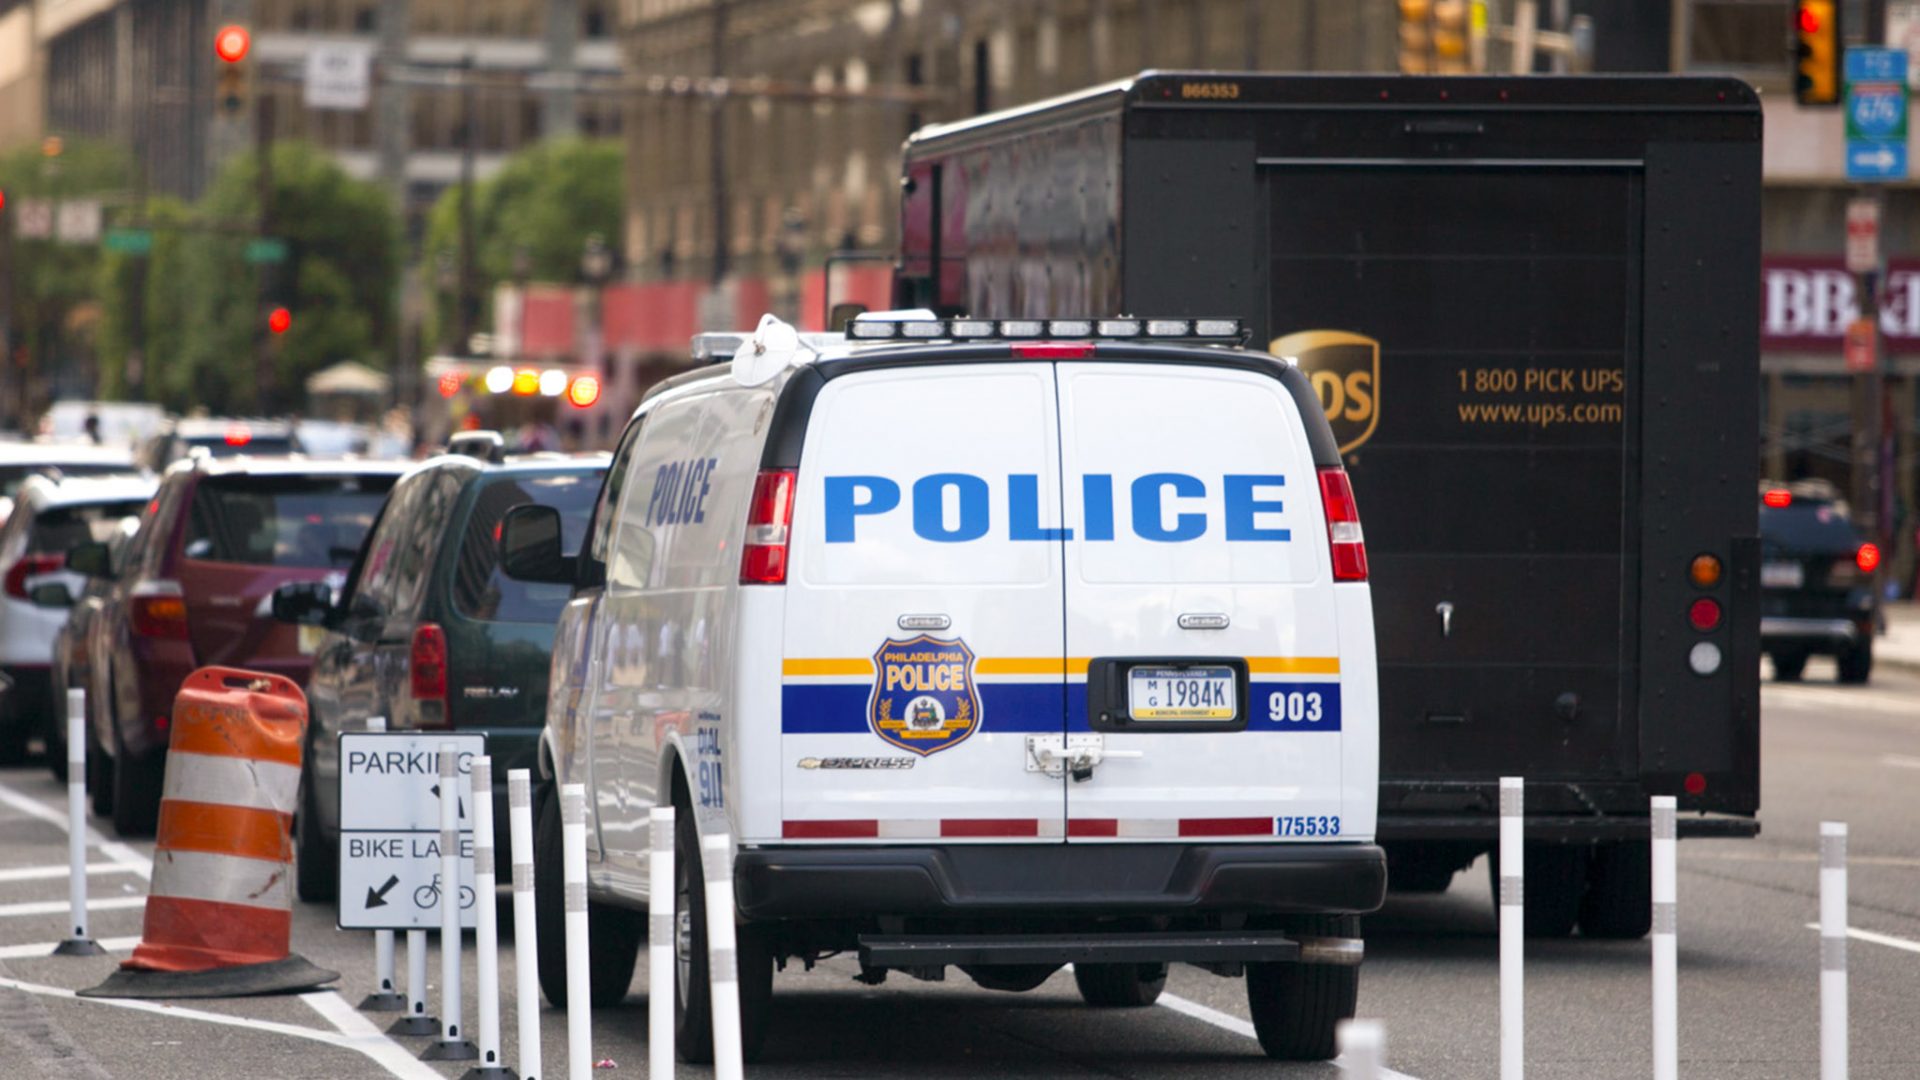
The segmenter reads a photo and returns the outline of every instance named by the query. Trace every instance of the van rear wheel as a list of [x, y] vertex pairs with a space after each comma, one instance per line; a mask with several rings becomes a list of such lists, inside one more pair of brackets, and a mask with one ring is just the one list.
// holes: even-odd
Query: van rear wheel
[[1582, 936], [1597, 939], [1631, 940], [1643, 937], [1651, 929], [1651, 850], [1649, 841], [1620, 841], [1600, 844], [1594, 849], [1589, 869], [1589, 884], [1579, 910], [1579, 925]]
[[1844, 649], [1837, 655], [1838, 681], [1843, 684], [1862, 685], [1869, 681], [1873, 662], [1871, 637], [1865, 637], [1853, 645]]
[[[713, 1060], [713, 1032], [706, 924], [707, 914], [699, 834], [691, 809], [676, 799], [675, 907], [675, 1051], [681, 1062], [709, 1065]], [[774, 959], [767, 934], [759, 927], [736, 924], [736, 957], [743, 1057], [746, 1062], [758, 1061], [770, 1021]]]
[[1796, 682], [1801, 680], [1809, 655], [1804, 649], [1792, 648], [1778, 648], [1769, 653], [1773, 665], [1775, 682]]
[[[1336, 1055], [1335, 1028], [1340, 1021], [1355, 1016], [1359, 967], [1290, 963], [1249, 963], [1246, 976], [1249, 1009], [1258, 1040], [1268, 1057], [1280, 1060], [1330, 1060]], [[1314, 916], [1287, 922], [1287, 928], [1300, 934], [1339, 937], [1360, 937], [1360, 924], [1358, 916]]]
[[1074, 969], [1075, 982], [1085, 1003], [1094, 1007], [1117, 1008], [1145, 1007], [1154, 1004], [1163, 991], [1168, 975], [1168, 965], [1161, 963], [1140, 964], [1075, 964]]

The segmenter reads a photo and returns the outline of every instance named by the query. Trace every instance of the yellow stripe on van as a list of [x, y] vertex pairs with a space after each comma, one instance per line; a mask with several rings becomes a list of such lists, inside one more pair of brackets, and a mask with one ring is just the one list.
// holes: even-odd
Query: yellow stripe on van
[[1338, 657], [1247, 657], [1247, 661], [1251, 674], [1320, 674], [1337, 675], [1341, 671]]
[[782, 676], [853, 676], [870, 677], [875, 674], [870, 658], [813, 658], [795, 659], [791, 658], [783, 661]]

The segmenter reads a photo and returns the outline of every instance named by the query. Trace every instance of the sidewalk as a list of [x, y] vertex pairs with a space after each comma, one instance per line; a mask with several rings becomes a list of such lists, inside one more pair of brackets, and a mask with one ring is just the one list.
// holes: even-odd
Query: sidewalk
[[1892, 601], [1884, 604], [1888, 632], [1874, 643], [1874, 657], [1876, 664], [1912, 671], [1920, 671], [1920, 604], [1913, 601]]

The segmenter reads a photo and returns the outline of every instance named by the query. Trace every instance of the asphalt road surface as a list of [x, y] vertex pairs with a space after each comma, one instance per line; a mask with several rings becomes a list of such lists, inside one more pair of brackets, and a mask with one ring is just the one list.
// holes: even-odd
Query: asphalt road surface
[[[1805, 1078], [1818, 1068], [1817, 833], [1821, 819], [1851, 824], [1851, 1074], [1858, 1079], [1920, 1077], [1920, 677], [1887, 671], [1866, 688], [1837, 687], [1817, 660], [1803, 685], [1766, 688], [1762, 837], [1754, 841], [1689, 841], [1680, 845], [1680, 1045], [1682, 1074], [1691, 1078]], [[343, 973], [338, 993], [156, 1005], [76, 999], [70, 991], [100, 982], [117, 958], [48, 958], [48, 949], [66, 934], [64, 791], [39, 765], [0, 769], [0, 1074], [9, 1077], [456, 1077], [467, 1066], [418, 1062], [430, 1039], [382, 1035], [392, 1016], [352, 1008], [373, 986], [371, 935], [336, 932], [328, 907], [301, 904], [294, 917], [295, 951]], [[1021, 996], [978, 990], [961, 974], [936, 985], [896, 975], [877, 989], [853, 983], [851, 963], [835, 958], [810, 973], [781, 973], [766, 1061], [749, 1071], [762, 1077], [1316, 1077], [1341, 1075], [1338, 1065], [1278, 1067], [1257, 1054], [1240, 982], [1177, 967], [1159, 1007], [1104, 1012], [1083, 1008], [1066, 973]], [[1497, 947], [1484, 866], [1475, 866], [1441, 896], [1394, 898], [1368, 925], [1360, 1014], [1385, 1021], [1393, 1069], [1419, 1079], [1495, 1077], [1498, 1071]], [[1574, 941], [1529, 942], [1526, 974], [1528, 1075], [1536, 1079], [1643, 1078], [1651, 1073], [1648, 944]], [[89, 849], [92, 933], [122, 958], [138, 937], [151, 843], [115, 844], [107, 836]], [[594, 1055], [606, 1080], [645, 1073], [645, 952], [628, 1000], [593, 1014]], [[542, 1015], [546, 1076], [565, 1076], [565, 1015], [549, 1009]], [[502, 954], [504, 1057], [517, 1063], [510, 940]], [[474, 1024], [472, 949], [467, 949], [465, 1021]], [[438, 956], [430, 959], [430, 1006], [437, 997]]]

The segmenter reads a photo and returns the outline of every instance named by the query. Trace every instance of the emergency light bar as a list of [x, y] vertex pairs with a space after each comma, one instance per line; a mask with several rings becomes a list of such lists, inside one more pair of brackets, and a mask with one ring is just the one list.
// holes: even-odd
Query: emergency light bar
[[989, 319], [967, 318], [937, 319], [876, 319], [861, 316], [847, 326], [847, 339], [853, 341], [995, 340], [1100, 339], [1120, 340], [1133, 339], [1240, 344], [1244, 338], [1241, 321], [1233, 318], [1137, 318], [1129, 317], [1094, 319]]

